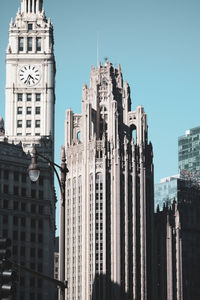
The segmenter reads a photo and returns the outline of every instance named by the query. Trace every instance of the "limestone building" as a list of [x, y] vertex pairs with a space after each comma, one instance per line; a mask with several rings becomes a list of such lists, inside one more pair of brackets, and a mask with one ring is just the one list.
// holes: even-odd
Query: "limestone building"
[[41, 136], [51, 139], [54, 143], [54, 117], [55, 95], [55, 63], [53, 47], [54, 43], [53, 34], [53, 27], [51, 21], [46, 18], [43, 6], [43, 0], [21, 0], [21, 9], [18, 10], [15, 20], [11, 19], [9, 31], [9, 41], [6, 56], [6, 93], [5, 126], [5, 133], [11, 141], [17, 142], [22, 141], [24, 149], [31, 149], [32, 144], [39, 143]]
[[[54, 274], [54, 265], [55, 211], [55, 203], [56, 199], [54, 187], [54, 179], [53, 172], [46, 162], [40, 160], [41, 176], [38, 182], [34, 184], [30, 182], [27, 171], [30, 161], [30, 152], [34, 144], [42, 155], [54, 159], [54, 117], [55, 95], [55, 70], [53, 27], [51, 21], [46, 19], [42, 0], [21, 0], [21, 7], [18, 11], [15, 20], [11, 19], [9, 30], [9, 41], [6, 54], [5, 133], [3, 126], [3, 119], [0, 120], [0, 155], [1, 165], [0, 169], [1, 205], [0, 221], [2, 226], [0, 234], [6, 237], [10, 237], [13, 242], [13, 259], [18, 263], [24, 265], [28, 268], [40, 272], [53, 278]], [[35, 276], [30, 276], [28, 273], [21, 277], [17, 290], [16, 300], [35, 300], [54, 299], [55, 286], [47, 281], [41, 281]]]
[[154, 293], [153, 218], [154, 203], [153, 198], [153, 158], [152, 145], [148, 141], [147, 117], [142, 106], [137, 107], [135, 111], [131, 111], [130, 89], [128, 83], [123, 81], [121, 67], [115, 68], [107, 61], [103, 67], [100, 63], [97, 68], [92, 67], [89, 87], [84, 83], [82, 99], [82, 114], [74, 114], [71, 110], [67, 110], [65, 128], [66, 128], [65, 145], [68, 169], [66, 189], [66, 277], [69, 287], [66, 293], [66, 299], [86, 300], [93, 299], [97, 300], [154, 299]]

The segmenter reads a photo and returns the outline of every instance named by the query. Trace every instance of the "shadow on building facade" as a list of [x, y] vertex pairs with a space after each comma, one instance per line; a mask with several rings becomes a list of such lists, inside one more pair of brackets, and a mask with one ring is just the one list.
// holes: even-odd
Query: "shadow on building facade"
[[125, 292], [124, 287], [123, 289], [122, 285], [119, 285], [110, 280], [110, 278], [105, 274], [96, 274], [93, 284], [91, 300], [107, 300], [105, 299], [114, 300], [130, 300], [132, 299], [130, 294], [128, 293], [130, 292]]

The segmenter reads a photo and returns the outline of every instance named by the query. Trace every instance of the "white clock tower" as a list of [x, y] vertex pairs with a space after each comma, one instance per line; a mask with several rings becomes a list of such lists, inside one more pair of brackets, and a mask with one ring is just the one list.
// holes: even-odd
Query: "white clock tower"
[[[43, 0], [21, 0], [21, 9], [18, 10], [15, 21], [11, 20], [9, 32], [9, 44], [7, 49], [6, 62], [6, 101], [5, 124], [5, 134], [8, 138], [16, 143], [21, 141], [25, 149], [30, 149], [31, 145], [39, 143], [41, 137], [51, 141], [54, 145], [54, 117], [55, 95], [55, 61], [53, 47], [54, 43], [53, 36], [53, 27], [51, 21], [47, 20], [43, 8]], [[52, 147], [52, 156], [53, 154], [53, 145]]]

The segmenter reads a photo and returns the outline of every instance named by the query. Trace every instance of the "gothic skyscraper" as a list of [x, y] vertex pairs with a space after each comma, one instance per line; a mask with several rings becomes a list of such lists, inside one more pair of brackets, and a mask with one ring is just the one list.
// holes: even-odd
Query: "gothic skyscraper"
[[154, 299], [154, 278], [153, 267], [154, 263], [153, 248], [153, 161], [152, 145], [148, 142], [147, 119], [143, 107], [139, 106], [135, 111], [131, 111], [130, 89], [128, 83], [123, 81], [121, 67], [115, 69], [109, 61], [103, 67], [100, 63], [97, 68], [91, 67], [90, 88], [84, 83], [82, 101], [82, 114], [75, 114], [69, 109], [66, 113], [66, 129], [65, 144], [68, 169], [66, 191], [66, 277], [69, 286], [66, 299], [97, 300]]

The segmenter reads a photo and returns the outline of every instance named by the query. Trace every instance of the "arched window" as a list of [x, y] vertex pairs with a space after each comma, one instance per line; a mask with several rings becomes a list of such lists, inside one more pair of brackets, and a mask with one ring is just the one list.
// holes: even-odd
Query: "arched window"
[[102, 138], [103, 133], [107, 133], [107, 129], [108, 115], [107, 110], [105, 106], [101, 106], [100, 111], [100, 138]]

